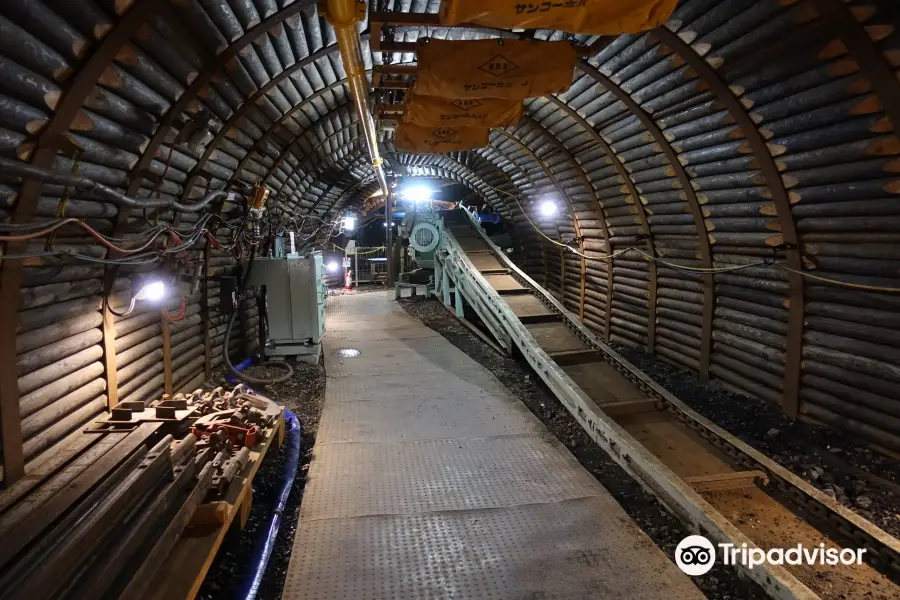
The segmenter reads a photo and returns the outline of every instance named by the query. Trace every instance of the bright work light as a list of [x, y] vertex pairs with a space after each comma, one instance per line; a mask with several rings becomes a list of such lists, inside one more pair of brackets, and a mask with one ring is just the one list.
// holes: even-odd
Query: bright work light
[[551, 217], [557, 214], [558, 209], [555, 202], [551, 200], [545, 200], [540, 204], [539, 209], [540, 215], [543, 217]]
[[404, 189], [404, 194], [407, 199], [416, 202], [425, 202], [431, 199], [432, 191], [429, 187], [422, 185], [418, 185]]

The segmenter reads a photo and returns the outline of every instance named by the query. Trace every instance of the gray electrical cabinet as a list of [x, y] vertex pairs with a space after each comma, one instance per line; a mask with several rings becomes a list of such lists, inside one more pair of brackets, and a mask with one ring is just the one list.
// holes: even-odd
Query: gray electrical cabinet
[[293, 356], [313, 364], [317, 363], [321, 350], [321, 340], [325, 332], [325, 306], [327, 291], [324, 279], [324, 266], [322, 253], [317, 251], [303, 257], [291, 258], [256, 258], [248, 284], [266, 287], [268, 325], [266, 355]]

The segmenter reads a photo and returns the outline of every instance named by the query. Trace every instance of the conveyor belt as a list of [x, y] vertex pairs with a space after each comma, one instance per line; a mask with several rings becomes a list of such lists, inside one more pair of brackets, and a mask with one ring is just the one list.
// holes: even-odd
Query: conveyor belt
[[868, 566], [804, 568], [764, 565], [742, 571], [775, 598], [897, 597], [900, 578], [900, 542], [690, 409], [603, 343], [551, 295], [519, 269], [498, 249], [464, 210], [444, 213], [444, 233], [437, 259], [438, 292], [449, 307], [453, 293], [458, 315], [463, 310], [459, 300], [464, 298], [506, 350], [516, 347], [592, 438], [622, 466], [689, 525], [719, 543], [777, 548], [824, 543], [828, 547], [866, 548]]
[[492, 599], [703, 598], [694, 585], [662, 553], [603, 488], [515, 397], [486, 370], [442, 337], [410, 317], [382, 292], [332, 298], [328, 308], [328, 332], [324, 344], [327, 379], [325, 404], [309, 474], [283, 597], [287, 599], [384, 600], [439, 598]]

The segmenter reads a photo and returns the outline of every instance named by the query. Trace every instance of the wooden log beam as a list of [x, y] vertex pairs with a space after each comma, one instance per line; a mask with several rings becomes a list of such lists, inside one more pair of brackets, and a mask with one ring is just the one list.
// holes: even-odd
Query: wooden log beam
[[[250, 97], [231, 115], [208, 145], [195, 166], [189, 174], [182, 191], [182, 199], [186, 200], [189, 196], [190, 192], [203, 172], [207, 162], [224, 139], [230, 135], [236, 124], [264, 99], [265, 95], [279, 82], [283, 79], [282, 75], [292, 73], [338, 51], [337, 44], [333, 44], [303, 59], [271, 80]], [[324, 88], [304, 99], [276, 121], [242, 158], [234, 173], [228, 181], [229, 186], [233, 182], [244, 167], [252, 154], [259, 151], [266, 139], [288, 118], [310, 102], [313, 96], [320, 97], [324, 92]], [[333, 89], [339, 85], [346, 84], [346, 77], [330, 85], [326, 89]]]
[[165, 307], [160, 312], [162, 337], [162, 341], [164, 384], [164, 393], [171, 395], [173, 386], [173, 372], [172, 361], [170, 324], [166, 314]]
[[143, 175], [156, 155], [159, 148], [179, 117], [195, 100], [200, 92], [209, 85], [216, 73], [223, 71], [228, 63], [237, 58], [238, 53], [260, 36], [313, 5], [313, 0], [301, 0], [290, 6], [276, 12], [226, 47], [207, 68], [195, 78], [176, 101], [163, 116], [153, 136], [130, 174], [127, 195], [134, 197], [140, 189]]
[[893, 124], [895, 133], [900, 127], [900, 84], [891, 66], [880, 51], [862, 23], [857, 18], [851, 7], [839, 0], [811, 0], [812, 5], [832, 31], [841, 41], [851, 55], [858, 61], [863, 73], [870, 82], [875, 93], [879, 99], [885, 112]]
[[[310, 128], [302, 130], [296, 135], [290, 141], [279, 154], [279, 156], [273, 164], [258, 181], [263, 184], [286, 158], [289, 152], [296, 158], [295, 147], [305, 138], [309, 137], [313, 131], [313, 127], [342, 112], [353, 108], [352, 102], [346, 102], [339, 105], [318, 119]], [[273, 124], [274, 125], [264, 133], [260, 140], [266, 139], [277, 125]], [[325, 138], [320, 144], [329, 139], [334, 135], [344, 130], [345, 126], [342, 126], [333, 133]], [[232, 178], [233, 180], [244, 166], [240, 163]], [[247, 153], [244, 158], [247, 159], [255, 152], [253, 147]], [[347, 127], [359, 121], [353, 120]], [[345, 82], [345, 79], [335, 84]], [[308, 152], [305, 157], [309, 156]], [[253, 146], [258, 149], [258, 146]]]
[[[342, 129], [329, 136], [299, 160], [298, 168], [318, 154], [313, 154], [320, 146], [333, 137], [344, 131]], [[339, 151], [351, 147], [363, 138], [362, 134], [359, 134], [352, 137], [349, 141], [338, 148]], [[288, 177], [281, 184], [274, 196], [278, 197], [282, 192], [290, 177]], [[359, 123], [359, 121], [355, 121], [352, 123]]]
[[[603, 218], [601, 203], [582, 166], [562, 143], [540, 123], [531, 117], [527, 117], [530, 122], [539, 127], [554, 148], [565, 157], [569, 165], [574, 168], [580, 182], [600, 211], [601, 226], [608, 251], [611, 253], [612, 249], [609, 243], [609, 233], [605, 218]], [[579, 317], [583, 323], [585, 308], [586, 274], [586, 262], [584, 240], [580, 222], [574, 216], [573, 209], [573, 219], [578, 239], [580, 257]], [[608, 294], [612, 294], [612, 264], [610, 260], [607, 264], [608, 274]], [[565, 197], [567, 196], [557, 181], [559, 192]], [[562, 274], [564, 288], [565, 270]], [[565, 259], [564, 254], [561, 258], [565, 266]]]
[[[583, 250], [582, 232], [579, 221], [571, 202], [563, 187], [551, 169], [529, 146], [513, 133], [496, 128], [495, 131], [520, 146], [544, 172], [565, 202], [570, 213], [573, 227], [579, 240], [580, 250]], [[560, 258], [560, 283], [561, 301], [564, 301], [564, 291], [565, 269], [564, 250], [559, 246]], [[546, 137], [558, 143], [558, 141], [533, 119], [529, 117], [525, 121], [528, 125], [537, 129]], [[536, 192], [538, 188], [528, 171], [519, 167], [532, 183], [532, 187]], [[545, 288], [548, 285], [547, 277], [549, 268], [545, 272]], [[558, 225], [556, 225], [557, 237], [561, 239]], [[545, 266], [547, 263], [547, 253], [545, 248], [544, 252]], [[584, 273], [584, 263], [582, 258], [581, 269]], [[500, 149], [494, 146], [497, 151], [503, 153]], [[509, 161], [517, 166], [515, 162]]]
[[204, 346], [204, 373], [207, 380], [211, 380], [212, 372], [210, 308], [209, 295], [209, 265], [211, 253], [211, 245], [208, 240], [204, 243], [201, 288], [201, 312], [202, 334]]

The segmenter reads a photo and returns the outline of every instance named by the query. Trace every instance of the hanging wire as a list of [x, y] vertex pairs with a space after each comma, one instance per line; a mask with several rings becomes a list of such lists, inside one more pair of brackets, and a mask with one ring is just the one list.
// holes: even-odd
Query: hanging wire
[[864, 284], [853, 283], [826, 277], [808, 272], [794, 269], [780, 263], [774, 266], [786, 271], [792, 272], [807, 278], [845, 287], [873, 291], [891, 293], [900, 293], [900, 288], [896, 287], [876, 286]]

